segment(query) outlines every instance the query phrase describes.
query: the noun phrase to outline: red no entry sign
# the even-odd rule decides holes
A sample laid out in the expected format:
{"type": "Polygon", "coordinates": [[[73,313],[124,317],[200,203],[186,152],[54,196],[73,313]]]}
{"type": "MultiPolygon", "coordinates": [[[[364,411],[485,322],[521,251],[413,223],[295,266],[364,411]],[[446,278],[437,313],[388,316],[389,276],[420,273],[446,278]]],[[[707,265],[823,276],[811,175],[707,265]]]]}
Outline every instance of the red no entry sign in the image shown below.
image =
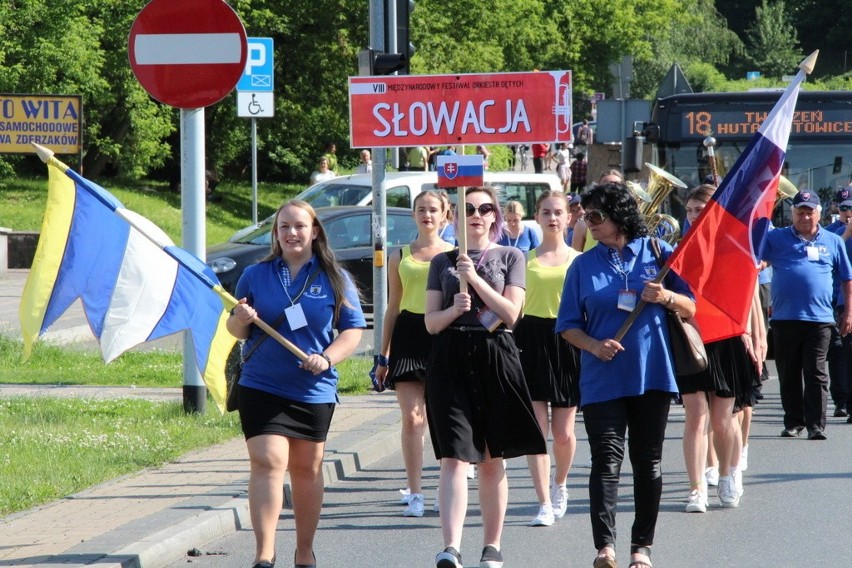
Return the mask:
{"type": "Polygon", "coordinates": [[[163,103],[180,108],[202,108],[218,102],[234,89],[244,70],[247,54],[246,32],[240,19],[231,7],[221,0],[152,0],[137,16],[131,28],[129,38],[129,58],[132,69],[140,83],[151,96],[163,103]]]}

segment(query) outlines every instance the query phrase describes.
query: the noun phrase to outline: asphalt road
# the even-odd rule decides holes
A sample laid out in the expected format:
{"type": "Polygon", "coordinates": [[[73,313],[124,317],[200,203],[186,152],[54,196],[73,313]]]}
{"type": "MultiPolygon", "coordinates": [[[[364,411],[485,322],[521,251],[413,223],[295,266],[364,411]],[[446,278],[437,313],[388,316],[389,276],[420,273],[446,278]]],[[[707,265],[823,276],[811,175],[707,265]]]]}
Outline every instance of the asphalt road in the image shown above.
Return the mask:
{"type": "MultiPolygon", "coordinates": [[[[852,504],[852,465],[852,425],[839,418],[829,418],[827,442],[779,438],[782,427],[777,380],[765,384],[766,399],[757,407],[750,446],[749,470],[744,474],[745,492],[738,509],[722,509],[711,490],[711,506],[706,514],[688,514],[682,511],[688,488],[680,444],[683,427],[683,408],[673,406],[664,453],[664,491],[653,556],[654,566],[685,568],[710,566],[798,568],[808,566],[845,566],[852,504]]],[[[425,476],[427,515],[420,519],[403,519],[398,490],[405,485],[400,452],[328,488],[316,544],[319,567],[434,567],[434,555],[442,548],[438,514],[431,512],[438,472],[427,443],[427,469],[425,476]]],[[[588,567],[594,554],[589,523],[587,481],[589,470],[588,446],[581,416],[577,423],[578,451],[569,480],[570,504],[567,516],[550,528],[531,528],[526,525],[538,509],[523,458],[509,460],[510,500],[502,546],[507,567],[588,567]]],[[[175,562],[170,567],[218,568],[251,565],[255,540],[249,527],[219,541],[203,545],[187,542],[187,548],[198,547],[204,555],[175,562]]],[[[617,551],[621,565],[628,565],[629,528],[633,511],[630,466],[624,463],[618,515],[620,534],[617,551]]],[[[482,532],[474,480],[471,484],[471,500],[462,549],[465,566],[478,566],[482,532]]],[[[279,565],[290,566],[294,541],[292,513],[284,510],[279,525],[279,565]]]]}

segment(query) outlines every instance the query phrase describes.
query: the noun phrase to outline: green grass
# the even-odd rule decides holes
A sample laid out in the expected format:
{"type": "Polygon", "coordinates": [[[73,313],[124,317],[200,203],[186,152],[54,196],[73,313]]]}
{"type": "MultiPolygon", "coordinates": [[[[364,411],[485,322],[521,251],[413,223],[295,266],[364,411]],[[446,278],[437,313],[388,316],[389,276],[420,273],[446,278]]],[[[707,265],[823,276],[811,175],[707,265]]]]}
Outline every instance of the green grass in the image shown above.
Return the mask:
{"type": "MultiPolygon", "coordinates": [[[[97,180],[99,184],[112,193],[128,208],[154,222],[170,236],[175,243],[181,244],[182,220],[180,205],[180,194],[169,189],[168,185],[162,182],[149,182],[131,185],[111,180],[97,180]]],[[[0,180],[0,227],[6,227],[18,231],[40,231],[47,195],[47,175],[43,178],[26,179],[20,178],[0,180]]],[[[206,217],[207,245],[224,242],[234,232],[250,224],[252,216],[252,193],[250,184],[236,184],[223,182],[216,188],[216,195],[220,200],[208,203],[206,217]]],[[[258,183],[258,219],[261,220],[273,213],[283,201],[304,189],[302,185],[288,184],[258,183]]]]}
{"type": "MultiPolygon", "coordinates": [[[[227,440],[240,434],[237,413],[220,414],[211,403],[205,415],[185,415],[181,403],[122,399],[110,400],[59,399],[45,396],[0,398],[0,517],[57,499],[118,476],[172,461],[187,452],[227,440]]],[[[32,357],[25,363],[21,361],[22,342],[0,336],[0,383],[157,387],[180,387],[182,380],[182,353],[166,351],[127,352],[109,364],[104,364],[96,351],[57,347],[42,342],[36,344],[32,357]]],[[[370,390],[369,372],[372,358],[353,357],[337,366],[340,373],[339,390],[342,395],[364,394],[370,390]]]]}
{"type": "Polygon", "coordinates": [[[234,412],[221,417],[217,411],[202,415],[186,415],[179,402],[163,403],[125,399],[103,401],[41,397],[14,397],[0,400],[0,516],[27,509],[77,492],[102,482],[149,467],[155,467],[174,460],[188,451],[232,439],[240,433],[238,416],[234,412]]]}
{"type": "MultiPolygon", "coordinates": [[[[21,341],[0,336],[0,383],[11,384],[54,384],[99,386],[180,387],[182,383],[182,352],[166,350],[130,351],[105,365],[98,351],[75,348],[63,348],[43,342],[36,342],[31,358],[26,362],[21,361],[23,346],[21,341]]],[[[372,365],[372,358],[353,357],[336,366],[340,374],[339,389],[341,394],[365,394],[371,387],[368,375],[372,365]]]]}

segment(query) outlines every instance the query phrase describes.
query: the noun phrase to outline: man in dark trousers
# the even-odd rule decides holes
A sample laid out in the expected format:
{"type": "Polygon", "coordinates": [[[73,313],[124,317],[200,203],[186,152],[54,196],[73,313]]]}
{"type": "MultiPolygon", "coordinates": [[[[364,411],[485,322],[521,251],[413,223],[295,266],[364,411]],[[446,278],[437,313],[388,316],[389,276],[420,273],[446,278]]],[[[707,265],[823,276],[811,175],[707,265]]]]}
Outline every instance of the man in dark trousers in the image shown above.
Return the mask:
{"type": "Polygon", "coordinates": [[[773,229],[768,233],[763,258],[773,266],[772,299],[772,324],[775,358],[779,376],[781,400],[784,413],[784,426],[781,437],[796,437],[807,427],[809,440],[824,440],[828,391],[828,376],[826,372],[826,358],[835,316],[832,304],[834,274],[836,274],[845,300],[845,308],[838,320],[841,337],[852,331],[852,312],[849,307],[852,296],[852,268],[842,238],[820,227],[821,202],[815,191],[803,190],[794,197],[792,208],[793,226],[773,229]]]}

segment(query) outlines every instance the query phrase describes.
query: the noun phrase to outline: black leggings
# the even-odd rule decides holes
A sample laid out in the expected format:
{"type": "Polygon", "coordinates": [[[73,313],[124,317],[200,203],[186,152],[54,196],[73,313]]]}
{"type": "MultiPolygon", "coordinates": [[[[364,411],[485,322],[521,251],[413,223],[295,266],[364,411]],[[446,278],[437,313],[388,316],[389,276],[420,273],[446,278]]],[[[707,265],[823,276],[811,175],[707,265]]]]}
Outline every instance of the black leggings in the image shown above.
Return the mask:
{"type": "Polygon", "coordinates": [[[633,470],[635,518],[632,528],[631,543],[635,545],[650,546],[653,542],[662,491],[661,457],[672,394],[660,391],[648,391],[643,395],[590,404],[583,407],[583,417],[592,455],[592,467],[589,480],[590,510],[595,549],[599,550],[606,545],[615,546],[616,536],[615,519],[621,466],[624,458],[625,434],[629,444],[629,455],[633,470]]]}

